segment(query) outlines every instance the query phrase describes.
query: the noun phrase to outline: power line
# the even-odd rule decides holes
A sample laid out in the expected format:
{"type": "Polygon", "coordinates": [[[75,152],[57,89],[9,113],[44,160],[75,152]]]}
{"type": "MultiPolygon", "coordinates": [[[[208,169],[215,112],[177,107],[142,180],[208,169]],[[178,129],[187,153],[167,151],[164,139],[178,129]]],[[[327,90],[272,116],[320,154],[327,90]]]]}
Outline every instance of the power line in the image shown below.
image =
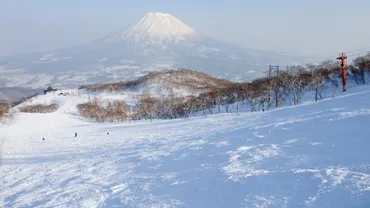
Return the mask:
{"type": "Polygon", "coordinates": [[[352,56],[356,56],[357,55],[370,53],[370,51],[364,51],[350,55],[352,56]]]}
{"type": "MultiPolygon", "coordinates": [[[[352,51],[346,52],[344,53],[348,55],[349,53],[353,58],[353,56],[357,56],[358,55],[370,53],[370,46],[366,46],[368,47],[359,48],[352,51]],[[358,52],[356,51],[360,51],[362,52],[354,53],[354,52],[358,52]],[[362,51],[364,50],[365,50],[367,51],[362,51]],[[353,52],[354,54],[352,54],[353,52]],[[367,49],[369,50],[366,50],[367,49]]],[[[337,56],[330,56],[320,59],[322,60],[321,62],[328,60],[332,60],[337,58],[337,56]]],[[[304,63],[307,65],[308,64],[314,64],[318,62],[319,61],[313,61],[311,62],[304,63]]]]}
{"type": "MultiPolygon", "coordinates": [[[[323,60],[322,62],[328,60],[328,59],[331,60],[336,59],[341,61],[341,72],[342,78],[343,92],[346,91],[346,67],[345,60],[347,60],[347,55],[344,54],[346,53],[343,53],[339,54],[339,57],[335,56],[331,56],[323,60]]],[[[276,86],[275,90],[279,89],[279,65],[269,65],[269,79],[271,82],[271,74],[273,69],[275,69],[277,74],[276,75],[276,86]]],[[[366,53],[369,54],[370,54],[370,46],[369,47],[365,47],[354,50],[347,53],[352,55],[350,56],[354,56],[366,53]],[[364,51],[362,50],[369,49],[368,51],[364,51]],[[356,53],[353,52],[358,52],[356,51],[362,51],[360,52],[356,53]],[[352,54],[350,53],[354,53],[355,54],[352,54]]],[[[278,95],[277,91],[275,91],[276,99],[276,107],[278,107],[278,95]]],[[[316,61],[314,62],[306,63],[306,65],[310,64],[314,64],[318,62],[316,61]]],[[[271,97],[270,93],[269,96],[269,102],[270,104],[271,97]]],[[[288,65],[287,67],[287,71],[289,69],[288,65]]]]}
{"type": "Polygon", "coordinates": [[[364,52],[363,50],[369,49],[369,50],[365,52],[369,52],[370,50],[370,46],[366,47],[360,48],[350,52],[346,52],[346,54],[348,54],[359,51],[363,51],[364,52]]]}

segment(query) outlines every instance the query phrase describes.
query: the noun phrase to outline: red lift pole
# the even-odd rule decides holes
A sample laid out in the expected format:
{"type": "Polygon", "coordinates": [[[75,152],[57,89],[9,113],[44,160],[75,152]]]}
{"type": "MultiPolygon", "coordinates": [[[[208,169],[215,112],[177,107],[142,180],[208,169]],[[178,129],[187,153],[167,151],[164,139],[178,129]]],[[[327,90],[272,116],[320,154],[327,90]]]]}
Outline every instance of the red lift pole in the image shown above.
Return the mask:
{"type": "Polygon", "coordinates": [[[347,58],[344,53],[341,53],[337,59],[341,61],[341,72],[342,78],[343,92],[346,91],[346,70],[345,61],[347,58]]]}
{"type": "Polygon", "coordinates": [[[209,93],[212,95],[213,99],[213,104],[216,105],[216,99],[217,91],[215,90],[213,90],[209,93]]]}

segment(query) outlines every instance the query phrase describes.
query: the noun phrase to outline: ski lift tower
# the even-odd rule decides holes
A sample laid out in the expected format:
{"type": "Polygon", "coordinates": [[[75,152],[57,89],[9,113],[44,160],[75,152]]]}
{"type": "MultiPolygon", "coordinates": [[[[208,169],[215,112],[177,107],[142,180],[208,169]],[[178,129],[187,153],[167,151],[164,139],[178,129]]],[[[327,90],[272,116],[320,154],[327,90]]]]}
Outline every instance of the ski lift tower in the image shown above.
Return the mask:
{"type": "Polygon", "coordinates": [[[342,78],[343,92],[347,91],[346,90],[346,70],[345,61],[347,58],[344,53],[339,54],[339,57],[336,58],[341,61],[341,74],[342,78]]]}

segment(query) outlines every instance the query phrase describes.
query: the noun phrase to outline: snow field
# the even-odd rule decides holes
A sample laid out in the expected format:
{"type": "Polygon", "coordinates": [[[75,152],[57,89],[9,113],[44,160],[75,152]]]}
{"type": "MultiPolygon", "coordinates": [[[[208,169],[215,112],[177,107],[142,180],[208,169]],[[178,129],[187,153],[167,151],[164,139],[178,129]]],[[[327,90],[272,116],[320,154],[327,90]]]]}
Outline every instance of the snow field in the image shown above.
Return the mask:
{"type": "Polygon", "coordinates": [[[0,171],[0,207],[367,207],[370,203],[370,162],[368,148],[370,144],[369,131],[365,125],[370,122],[370,86],[356,87],[334,98],[324,100],[317,103],[310,102],[297,106],[286,107],[264,112],[213,115],[185,119],[154,121],[142,121],[118,124],[96,124],[86,122],[73,114],[76,104],[85,101],[78,97],[43,97],[37,98],[41,102],[54,99],[64,105],[56,112],[48,114],[18,114],[13,124],[0,126],[2,151],[2,157],[0,171]],[[78,132],[78,137],[74,139],[74,132],[78,132]],[[110,135],[105,134],[109,129],[110,135]],[[43,135],[47,140],[42,141],[43,135]]]}

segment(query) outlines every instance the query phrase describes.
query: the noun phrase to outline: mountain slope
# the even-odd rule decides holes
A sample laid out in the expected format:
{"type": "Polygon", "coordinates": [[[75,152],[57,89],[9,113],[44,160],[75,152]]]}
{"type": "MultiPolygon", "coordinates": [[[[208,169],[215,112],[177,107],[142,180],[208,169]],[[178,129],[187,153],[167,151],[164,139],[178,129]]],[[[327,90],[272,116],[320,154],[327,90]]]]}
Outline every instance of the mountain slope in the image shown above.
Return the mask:
{"type": "MultiPolygon", "coordinates": [[[[225,43],[200,34],[177,18],[167,13],[150,12],[135,24],[100,39],[92,41],[82,45],[53,51],[19,56],[3,57],[0,62],[0,66],[3,70],[18,69],[18,73],[8,74],[8,78],[12,76],[17,81],[20,73],[41,73],[44,77],[37,77],[44,80],[31,80],[27,79],[22,82],[26,86],[39,81],[39,85],[48,83],[68,85],[86,84],[86,82],[99,82],[112,81],[112,76],[117,76],[122,80],[128,80],[137,77],[136,73],[145,74],[151,71],[172,68],[186,68],[195,69],[217,77],[235,80],[250,80],[261,75],[261,71],[267,71],[267,64],[281,64],[281,65],[306,62],[312,61],[309,56],[287,54],[269,51],[243,48],[225,43]]],[[[0,77],[0,82],[8,83],[12,80],[5,77],[0,77]]]]}
{"type": "Polygon", "coordinates": [[[0,207],[127,207],[320,207],[367,207],[370,194],[370,172],[368,147],[370,143],[366,126],[370,121],[370,87],[366,86],[361,88],[353,88],[345,95],[315,103],[281,109],[267,112],[231,114],[165,121],[145,121],[122,124],[92,124],[70,115],[79,101],[79,97],[53,97],[63,105],[57,112],[49,114],[19,114],[14,124],[0,127],[2,153],[0,173],[0,207]],[[78,132],[78,138],[73,137],[74,132],[78,132]]]}
{"type": "Polygon", "coordinates": [[[132,92],[140,94],[144,92],[150,93],[153,96],[162,96],[167,94],[174,93],[178,96],[183,96],[190,95],[194,96],[201,93],[208,92],[214,89],[224,88],[229,86],[234,83],[227,80],[215,78],[207,74],[196,71],[184,69],[180,69],[176,70],[164,70],[157,72],[152,72],[135,80],[124,82],[100,84],[89,85],[79,87],[89,91],[99,91],[101,92],[106,91],[125,92],[123,93],[132,92]]]}

